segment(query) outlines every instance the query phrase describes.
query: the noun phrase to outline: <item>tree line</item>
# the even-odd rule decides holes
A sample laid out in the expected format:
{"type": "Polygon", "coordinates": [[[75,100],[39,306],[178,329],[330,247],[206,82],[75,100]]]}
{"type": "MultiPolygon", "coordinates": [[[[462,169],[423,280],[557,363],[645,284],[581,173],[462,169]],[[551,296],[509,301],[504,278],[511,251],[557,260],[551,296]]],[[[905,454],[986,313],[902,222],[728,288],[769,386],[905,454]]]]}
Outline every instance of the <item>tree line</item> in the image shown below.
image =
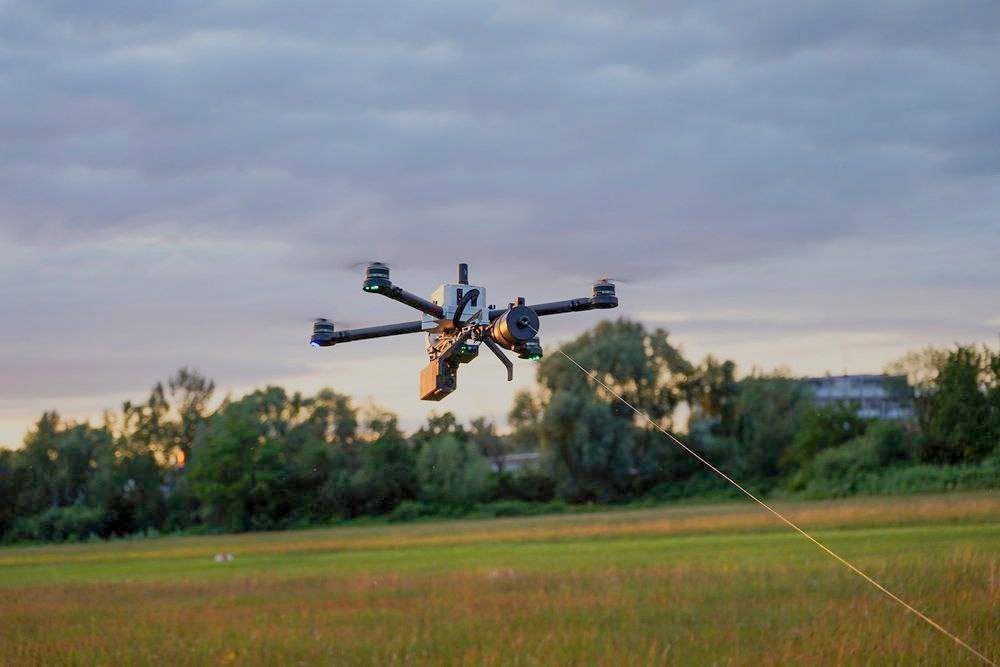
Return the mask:
{"type": "Polygon", "coordinates": [[[961,346],[910,353],[890,368],[911,380],[897,388],[913,406],[913,419],[898,421],[861,419],[854,404],[816,405],[808,385],[783,373],[755,373],[738,380],[735,363],[710,357],[692,364],[661,329],[649,330],[634,321],[605,321],[561,348],[591,372],[586,375],[560,355],[549,355],[538,365],[537,388],[516,395],[504,434],[483,417],[462,425],[452,413],[434,414],[415,433],[403,434],[394,415],[374,405],[356,406],[349,396],[327,388],[310,397],[272,386],[214,404],[215,385],[197,372],[185,368],[153,388],[147,400],[107,412],[100,424],[66,422],[55,411],[43,414],[17,450],[0,450],[0,538],[6,541],[79,539],[179,531],[279,529],[373,516],[402,520],[426,515],[507,514],[561,510],[570,505],[728,495],[733,491],[650,425],[674,431],[676,409],[684,403],[691,408],[686,443],[758,493],[824,497],[852,494],[1000,487],[1000,355],[985,347],[961,346]],[[537,464],[510,470],[508,453],[539,452],[537,464]],[[611,395],[609,388],[646,416],[641,417],[611,395]]]}

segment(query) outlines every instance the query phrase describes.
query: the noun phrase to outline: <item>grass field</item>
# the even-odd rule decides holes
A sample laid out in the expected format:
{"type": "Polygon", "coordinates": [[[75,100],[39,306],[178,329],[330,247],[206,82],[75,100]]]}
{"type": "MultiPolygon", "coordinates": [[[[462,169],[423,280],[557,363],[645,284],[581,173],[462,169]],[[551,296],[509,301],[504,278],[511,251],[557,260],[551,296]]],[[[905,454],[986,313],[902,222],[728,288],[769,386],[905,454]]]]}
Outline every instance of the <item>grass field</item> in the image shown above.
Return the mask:
{"type": "MultiPolygon", "coordinates": [[[[980,664],[970,655],[749,502],[529,518],[352,527],[229,536],[178,537],[106,543],[0,549],[0,660],[5,664],[446,663],[501,664],[980,664]],[[215,563],[213,555],[234,553],[233,562],[215,563]]],[[[781,505],[782,509],[831,547],[995,660],[1000,660],[1000,498],[995,493],[781,505]]]]}

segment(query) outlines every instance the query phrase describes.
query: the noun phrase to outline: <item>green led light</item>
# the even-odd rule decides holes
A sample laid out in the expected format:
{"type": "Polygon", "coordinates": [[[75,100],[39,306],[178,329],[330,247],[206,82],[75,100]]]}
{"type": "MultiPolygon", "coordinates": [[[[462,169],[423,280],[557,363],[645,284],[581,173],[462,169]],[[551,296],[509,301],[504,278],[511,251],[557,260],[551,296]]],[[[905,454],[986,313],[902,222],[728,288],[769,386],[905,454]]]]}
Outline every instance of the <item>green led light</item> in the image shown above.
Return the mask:
{"type": "Polygon", "coordinates": [[[541,359],[541,356],[532,356],[528,358],[530,359],[528,360],[536,360],[536,361],[541,359]]]}

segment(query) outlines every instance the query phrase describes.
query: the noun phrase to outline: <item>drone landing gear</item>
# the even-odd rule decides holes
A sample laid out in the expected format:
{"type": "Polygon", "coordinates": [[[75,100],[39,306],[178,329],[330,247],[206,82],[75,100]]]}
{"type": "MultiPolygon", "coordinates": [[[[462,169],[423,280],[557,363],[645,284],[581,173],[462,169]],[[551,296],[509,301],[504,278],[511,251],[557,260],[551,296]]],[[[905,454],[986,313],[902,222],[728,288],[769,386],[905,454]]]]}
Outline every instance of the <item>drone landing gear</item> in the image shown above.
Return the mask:
{"type": "Polygon", "coordinates": [[[501,349],[490,337],[486,337],[483,341],[487,346],[500,360],[506,368],[507,372],[507,381],[513,381],[513,364],[506,356],[501,349]]]}

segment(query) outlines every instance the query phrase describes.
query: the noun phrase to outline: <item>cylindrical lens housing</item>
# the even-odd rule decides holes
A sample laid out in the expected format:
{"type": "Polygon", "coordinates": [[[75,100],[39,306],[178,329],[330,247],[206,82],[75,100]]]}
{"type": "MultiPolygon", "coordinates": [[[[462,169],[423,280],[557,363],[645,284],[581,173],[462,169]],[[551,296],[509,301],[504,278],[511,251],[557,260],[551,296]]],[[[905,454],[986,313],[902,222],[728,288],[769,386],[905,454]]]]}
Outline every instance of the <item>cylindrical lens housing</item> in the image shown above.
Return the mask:
{"type": "Polygon", "coordinates": [[[513,349],[519,344],[532,339],[536,337],[540,325],[538,316],[532,308],[523,305],[510,308],[497,319],[491,331],[492,338],[500,345],[508,349],[513,349]]]}

